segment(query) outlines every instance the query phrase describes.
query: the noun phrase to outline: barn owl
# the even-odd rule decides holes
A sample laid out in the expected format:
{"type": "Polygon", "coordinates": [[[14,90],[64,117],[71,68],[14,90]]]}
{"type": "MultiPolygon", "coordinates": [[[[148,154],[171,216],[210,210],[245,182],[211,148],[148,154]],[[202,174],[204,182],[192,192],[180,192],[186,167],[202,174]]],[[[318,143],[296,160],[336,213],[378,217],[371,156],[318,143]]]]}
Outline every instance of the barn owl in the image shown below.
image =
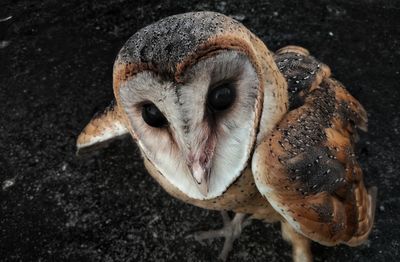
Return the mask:
{"type": "Polygon", "coordinates": [[[329,246],[340,244],[355,246],[362,244],[367,238],[373,225],[376,193],[376,188],[365,189],[362,172],[354,154],[354,144],[357,138],[356,129],[367,130],[367,114],[359,102],[347,92],[341,83],[332,78],[329,67],[320,62],[305,49],[297,46],[288,46],[272,53],[261,40],[240,23],[222,14],[211,12],[192,12],[165,18],[138,31],[123,46],[116,59],[113,71],[113,86],[115,101],[104,112],[93,117],[77,139],[78,151],[89,149],[129,133],[137,143],[149,174],[171,195],[185,202],[204,208],[223,211],[224,229],[198,233],[195,238],[225,237],[225,242],[220,258],[225,259],[249,218],[281,223],[283,237],[293,245],[293,261],[311,261],[310,240],[329,246]],[[237,214],[232,220],[225,211],[232,211],[237,214]]]}

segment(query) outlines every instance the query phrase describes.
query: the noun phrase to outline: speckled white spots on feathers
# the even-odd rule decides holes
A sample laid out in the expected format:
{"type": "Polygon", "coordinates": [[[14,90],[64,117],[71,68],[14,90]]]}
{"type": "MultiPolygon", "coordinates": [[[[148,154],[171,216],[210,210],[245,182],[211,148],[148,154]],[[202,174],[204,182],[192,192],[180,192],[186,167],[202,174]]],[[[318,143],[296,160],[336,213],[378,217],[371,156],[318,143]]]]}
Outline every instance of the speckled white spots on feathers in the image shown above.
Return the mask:
{"type": "Polygon", "coordinates": [[[135,64],[146,64],[157,65],[156,69],[161,76],[173,77],[176,70],[176,66],[189,56],[196,53],[197,49],[211,37],[229,31],[235,31],[241,26],[239,22],[221,14],[212,12],[193,12],[167,17],[138,31],[127,41],[117,57],[116,63],[135,64]]]}

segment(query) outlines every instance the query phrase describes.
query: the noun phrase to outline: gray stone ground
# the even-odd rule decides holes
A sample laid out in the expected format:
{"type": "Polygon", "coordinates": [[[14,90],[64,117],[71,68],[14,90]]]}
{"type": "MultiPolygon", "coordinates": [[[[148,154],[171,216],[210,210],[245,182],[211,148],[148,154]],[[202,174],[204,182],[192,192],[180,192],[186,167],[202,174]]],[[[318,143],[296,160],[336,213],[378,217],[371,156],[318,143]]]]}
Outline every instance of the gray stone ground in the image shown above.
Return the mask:
{"type": "MultiPolygon", "coordinates": [[[[400,4],[390,0],[280,1],[139,1],[118,0],[88,1],[22,1],[3,0],[0,4],[0,19],[13,16],[0,24],[0,261],[209,261],[215,259],[222,244],[222,240],[201,244],[185,237],[193,231],[221,225],[219,214],[184,204],[166,194],[145,172],[135,145],[128,139],[117,142],[95,155],[81,159],[75,157],[75,138],[94,113],[106,105],[112,98],[111,79],[113,59],[125,40],[138,29],[167,15],[196,10],[214,10],[230,15],[241,21],[265,41],[272,51],[287,44],[302,45],[331,67],[334,73],[365,106],[369,114],[369,133],[363,134],[358,151],[368,185],[378,185],[379,197],[375,227],[367,244],[354,249],[344,246],[329,248],[314,244],[315,261],[398,261],[400,242],[400,179],[398,155],[400,151],[399,76],[400,67],[399,22],[400,4]]],[[[290,261],[290,246],[281,239],[278,225],[265,225],[256,221],[245,229],[232,254],[231,261],[290,261]]]]}

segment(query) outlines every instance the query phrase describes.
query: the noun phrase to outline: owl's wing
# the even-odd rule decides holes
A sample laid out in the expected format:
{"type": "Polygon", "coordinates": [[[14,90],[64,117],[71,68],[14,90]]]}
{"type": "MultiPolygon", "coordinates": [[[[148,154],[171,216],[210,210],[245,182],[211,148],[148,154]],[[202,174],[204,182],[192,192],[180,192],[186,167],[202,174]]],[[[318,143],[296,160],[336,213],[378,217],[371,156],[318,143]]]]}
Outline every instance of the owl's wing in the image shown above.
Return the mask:
{"type": "MultiPolygon", "coordinates": [[[[268,200],[275,209],[299,232],[311,239],[325,245],[332,245],[343,243],[352,246],[361,244],[368,236],[373,224],[375,207],[376,187],[369,190],[364,187],[362,172],[354,153],[354,145],[356,138],[356,127],[366,130],[367,124],[367,114],[359,102],[347,92],[341,83],[329,77],[329,73],[324,66],[316,62],[317,68],[312,76],[319,76],[312,81],[293,92],[292,101],[296,103],[269,135],[263,139],[256,149],[252,162],[252,169],[258,189],[268,200]]],[[[293,51],[285,53],[299,58],[316,60],[305,53],[298,56],[298,52],[293,51]]],[[[297,65],[288,68],[292,70],[301,70],[302,66],[297,65]]],[[[307,77],[309,73],[308,69],[303,74],[301,78],[307,77]]],[[[296,75],[294,71],[290,71],[292,77],[296,75]]]]}
{"type": "Polygon", "coordinates": [[[110,105],[102,112],[96,113],[80,134],[77,139],[76,145],[77,147],[77,154],[81,154],[84,152],[91,151],[100,147],[103,147],[113,140],[129,133],[119,110],[118,106],[112,101],[110,105]]]}

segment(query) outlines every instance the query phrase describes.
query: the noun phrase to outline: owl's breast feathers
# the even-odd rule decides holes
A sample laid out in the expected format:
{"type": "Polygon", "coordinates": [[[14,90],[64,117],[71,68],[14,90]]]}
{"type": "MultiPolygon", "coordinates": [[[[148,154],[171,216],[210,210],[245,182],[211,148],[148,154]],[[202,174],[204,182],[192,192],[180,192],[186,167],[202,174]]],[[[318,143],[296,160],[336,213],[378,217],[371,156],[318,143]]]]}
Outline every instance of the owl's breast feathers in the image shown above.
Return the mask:
{"type": "Polygon", "coordinates": [[[369,190],[364,187],[362,171],[354,154],[354,144],[357,139],[356,128],[367,130],[367,114],[359,102],[347,92],[340,82],[329,78],[330,72],[329,68],[310,56],[306,50],[298,47],[288,47],[278,51],[275,57],[278,67],[287,79],[288,85],[290,109],[273,131],[263,140],[256,150],[252,167],[259,190],[270,202],[275,209],[299,232],[315,241],[328,245],[343,243],[353,246],[360,244],[366,239],[373,225],[376,193],[376,187],[369,190]]]}

